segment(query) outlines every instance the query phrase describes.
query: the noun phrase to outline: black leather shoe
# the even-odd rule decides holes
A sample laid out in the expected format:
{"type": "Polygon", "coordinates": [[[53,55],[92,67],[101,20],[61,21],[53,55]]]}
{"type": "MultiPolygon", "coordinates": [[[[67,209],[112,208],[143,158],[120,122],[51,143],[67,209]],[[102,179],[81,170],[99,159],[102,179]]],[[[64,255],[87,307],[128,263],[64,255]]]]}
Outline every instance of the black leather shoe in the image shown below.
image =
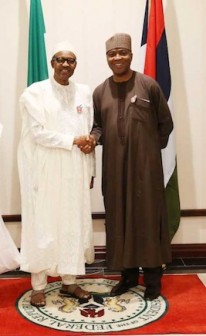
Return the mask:
{"type": "Polygon", "coordinates": [[[157,288],[150,286],[148,286],[145,291],[144,295],[144,299],[150,301],[154,300],[155,299],[159,296],[161,295],[160,290],[157,288]]]}
{"type": "Polygon", "coordinates": [[[123,277],[112,289],[110,293],[110,296],[117,296],[126,293],[129,289],[138,285],[138,281],[136,280],[131,280],[125,277],[123,277]]]}

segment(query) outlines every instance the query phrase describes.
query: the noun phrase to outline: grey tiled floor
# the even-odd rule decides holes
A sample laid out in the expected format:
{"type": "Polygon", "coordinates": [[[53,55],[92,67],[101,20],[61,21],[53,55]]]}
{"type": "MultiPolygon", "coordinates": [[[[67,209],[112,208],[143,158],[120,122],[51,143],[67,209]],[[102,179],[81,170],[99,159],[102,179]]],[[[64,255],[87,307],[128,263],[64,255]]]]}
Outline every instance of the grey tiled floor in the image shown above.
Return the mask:
{"type": "MultiPolygon", "coordinates": [[[[177,274],[183,273],[181,274],[190,273],[206,273],[206,258],[204,257],[202,258],[179,258],[173,259],[172,263],[168,265],[167,266],[165,270],[166,275],[167,274],[177,274]]],[[[107,269],[106,264],[104,259],[99,259],[94,261],[94,263],[90,265],[86,265],[86,273],[89,274],[110,275],[114,274],[118,274],[118,272],[112,272],[107,269]]],[[[17,277],[26,277],[31,275],[28,273],[17,270],[14,271],[5,273],[0,275],[0,278],[17,277]]]]}
{"type": "MultiPolygon", "coordinates": [[[[206,273],[206,258],[176,258],[178,259],[173,259],[172,263],[166,266],[165,273],[169,274],[184,273],[206,273]]],[[[96,260],[93,264],[89,265],[87,265],[87,273],[96,273],[108,275],[109,274],[117,274],[117,272],[113,272],[109,271],[106,267],[105,260],[96,260]]]]}

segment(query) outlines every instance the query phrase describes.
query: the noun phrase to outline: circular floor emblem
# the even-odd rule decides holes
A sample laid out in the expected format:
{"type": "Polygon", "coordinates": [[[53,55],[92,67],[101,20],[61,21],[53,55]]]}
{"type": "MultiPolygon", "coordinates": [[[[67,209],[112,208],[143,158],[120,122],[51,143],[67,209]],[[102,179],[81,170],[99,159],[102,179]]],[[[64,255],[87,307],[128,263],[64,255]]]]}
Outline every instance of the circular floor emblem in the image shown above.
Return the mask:
{"type": "Polygon", "coordinates": [[[111,289],[116,283],[115,280],[101,279],[79,279],[78,284],[92,293],[92,298],[87,301],[81,301],[70,297],[66,297],[59,294],[59,290],[61,286],[61,281],[49,283],[46,290],[46,299],[47,303],[46,307],[40,308],[35,308],[29,304],[31,291],[26,292],[17,300],[17,307],[20,313],[26,318],[32,322],[42,326],[63,331],[84,332],[94,333],[99,332],[120,331],[138,328],[155,321],[164,315],[167,309],[167,301],[161,296],[151,302],[143,300],[144,291],[144,287],[140,286],[132,288],[126,293],[120,296],[110,298],[109,293],[111,289]]]}

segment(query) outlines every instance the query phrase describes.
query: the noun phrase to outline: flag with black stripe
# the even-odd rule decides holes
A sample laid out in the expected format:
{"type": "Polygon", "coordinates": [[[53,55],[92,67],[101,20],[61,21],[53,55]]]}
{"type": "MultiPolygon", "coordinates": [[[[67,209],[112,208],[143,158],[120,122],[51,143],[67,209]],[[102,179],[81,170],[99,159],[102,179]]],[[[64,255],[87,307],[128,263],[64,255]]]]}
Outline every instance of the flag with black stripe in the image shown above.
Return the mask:
{"type": "MultiPolygon", "coordinates": [[[[173,116],[174,114],[171,97],[171,78],[167,42],[164,20],[164,14],[162,0],[147,0],[146,3],[144,21],[143,26],[141,46],[146,45],[145,61],[144,66],[144,73],[155,79],[159,84],[166,98],[172,114],[173,116]]],[[[164,175],[164,180],[166,191],[166,196],[168,213],[170,234],[171,240],[179,227],[180,217],[180,204],[177,171],[177,167],[174,131],[173,131],[170,136],[168,144],[166,148],[162,150],[162,156],[164,175]]]]}

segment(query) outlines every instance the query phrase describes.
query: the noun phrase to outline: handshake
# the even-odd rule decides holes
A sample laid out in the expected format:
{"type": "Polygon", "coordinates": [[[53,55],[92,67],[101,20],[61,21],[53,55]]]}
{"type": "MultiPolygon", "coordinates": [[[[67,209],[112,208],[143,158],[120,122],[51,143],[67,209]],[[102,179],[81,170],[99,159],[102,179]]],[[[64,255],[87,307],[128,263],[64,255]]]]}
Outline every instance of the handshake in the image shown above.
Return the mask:
{"type": "Polygon", "coordinates": [[[95,136],[89,135],[85,136],[76,137],[73,144],[78,146],[83,153],[87,154],[91,153],[94,149],[96,145],[96,141],[94,137],[95,136]]]}

